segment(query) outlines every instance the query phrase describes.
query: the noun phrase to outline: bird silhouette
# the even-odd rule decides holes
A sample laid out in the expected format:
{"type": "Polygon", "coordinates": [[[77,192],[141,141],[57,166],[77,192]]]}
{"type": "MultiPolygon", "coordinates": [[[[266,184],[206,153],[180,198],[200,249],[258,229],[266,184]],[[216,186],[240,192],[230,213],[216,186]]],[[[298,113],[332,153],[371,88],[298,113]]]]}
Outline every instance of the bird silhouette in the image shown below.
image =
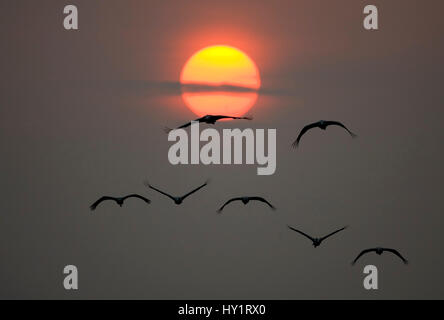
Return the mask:
{"type": "Polygon", "coordinates": [[[101,202],[110,200],[114,201],[121,207],[126,199],[131,198],[138,198],[146,202],[147,203],[151,203],[151,200],[137,194],[132,194],[122,197],[118,197],[104,196],[100,198],[90,206],[90,207],[91,210],[95,210],[96,208],[101,202]]]}
{"type": "Polygon", "coordinates": [[[373,251],[377,254],[380,255],[385,251],[390,252],[394,254],[400,258],[403,262],[404,264],[408,264],[408,262],[397,250],[389,248],[375,247],[377,248],[371,248],[363,250],[354,260],[352,263],[353,266],[362,255],[363,257],[363,255],[373,251]]]}
{"type": "MultiPolygon", "coordinates": [[[[239,117],[220,115],[206,115],[202,117],[194,120],[194,121],[198,121],[200,123],[214,124],[219,120],[224,119],[247,120],[251,120],[254,118],[250,117],[239,117]]],[[[190,126],[192,122],[189,122],[185,124],[175,129],[187,128],[186,127],[190,126]]],[[[166,127],[165,130],[168,133],[173,130],[176,130],[166,127]]]]}
{"type": "Polygon", "coordinates": [[[335,231],[323,237],[319,238],[314,238],[301,231],[290,226],[288,226],[288,228],[296,232],[297,232],[311,240],[313,245],[315,248],[319,246],[324,240],[337,233],[347,228],[347,226],[346,226],[335,231]]]}
{"type": "Polygon", "coordinates": [[[341,127],[345,129],[352,137],[356,137],[356,134],[355,134],[349,130],[346,126],[341,123],[337,121],[330,121],[320,120],[320,121],[309,124],[304,127],[299,134],[297,138],[293,143],[292,145],[295,149],[298,146],[301,138],[307,131],[313,128],[317,127],[325,131],[327,127],[331,125],[336,125],[341,127]]]}
{"type": "Polygon", "coordinates": [[[180,205],[185,199],[186,198],[197,191],[205,186],[209,183],[209,180],[206,181],[206,182],[193,190],[184,195],[179,197],[177,196],[173,196],[151,185],[150,185],[148,181],[145,181],[144,183],[147,187],[152,189],[168,197],[173,200],[176,205],[180,205]]]}
{"type": "Polygon", "coordinates": [[[242,201],[245,206],[250,201],[260,201],[266,203],[271,209],[275,210],[275,207],[265,199],[262,197],[253,196],[251,197],[246,196],[244,197],[239,197],[233,198],[225,202],[222,207],[217,210],[218,213],[221,213],[225,206],[234,201],[242,201]]]}

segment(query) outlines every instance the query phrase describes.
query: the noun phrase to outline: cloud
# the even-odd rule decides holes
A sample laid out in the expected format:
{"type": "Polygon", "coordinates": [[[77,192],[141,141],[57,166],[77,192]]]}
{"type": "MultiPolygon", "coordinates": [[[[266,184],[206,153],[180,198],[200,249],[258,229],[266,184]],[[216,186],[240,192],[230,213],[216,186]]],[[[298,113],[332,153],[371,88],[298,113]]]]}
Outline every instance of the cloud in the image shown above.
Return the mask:
{"type": "MultiPolygon", "coordinates": [[[[245,87],[226,84],[218,85],[203,84],[199,83],[191,84],[181,84],[180,82],[168,81],[162,81],[158,82],[154,81],[134,80],[128,80],[123,82],[123,88],[126,90],[130,90],[137,91],[141,94],[160,95],[180,95],[183,91],[190,92],[230,92],[234,93],[243,92],[256,92],[260,94],[271,95],[290,95],[289,91],[267,88],[256,89],[245,87]]],[[[118,87],[122,88],[122,83],[120,83],[118,87]]]]}

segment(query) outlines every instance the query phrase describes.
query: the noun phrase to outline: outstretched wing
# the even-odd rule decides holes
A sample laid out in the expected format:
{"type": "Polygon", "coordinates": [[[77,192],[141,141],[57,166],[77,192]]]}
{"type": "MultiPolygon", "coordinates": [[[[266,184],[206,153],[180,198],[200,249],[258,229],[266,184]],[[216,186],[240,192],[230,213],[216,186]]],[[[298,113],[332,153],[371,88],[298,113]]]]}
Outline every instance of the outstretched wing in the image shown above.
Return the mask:
{"type": "Polygon", "coordinates": [[[210,182],[208,181],[205,182],[205,183],[193,190],[181,197],[182,199],[183,200],[190,195],[194,193],[205,186],[210,182]]]}
{"type": "Polygon", "coordinates": [[[254,118],[250,116],[244,117],[236,117],[232,116],[218,115],[211,115],[212,120],[217,121],[221,119],[228,119],[245,120],[251,120],[254,118]]]}
{"type": "Polygon", "coordinates": [[[161,190],[156,188],[151,185],[146,181],[144,183],[147,187],[156,191],[170,198],[174,201],[175,201],[175,198],[172,196],[161,190]]]}
{"type": "Polygon", "coordinates": [[[249,115],[250,116],[240,117],[232,117],[232,119],[247,120],[253,120],[253,116],[249,115]]]}
{"type": "Polygon", "coordinates": [[[185,128],[191,125],[191,122],[189,122],[187,123],[182,125],[176,128],[176,129],[180,129],[185,128]]]}
{"type": "MultiPolygon", "coordinates": [[[[168,133],[173,130],[180,129],[182,129],[188,127],[192,124],[192,121],[191,121],[189,122],[188,122],[174,129],[166,128],[167,133],[168,133]]],[[[194,120],[193,121],[203,122],[202,121],[204,117],[199,118],[194,120]]]]}
{"type": "Polygon", "coordinates": [[[317,122],[307,125],[302,129],[297,138],[292,144],[293,148],[296,148],[299,144],[301,137],[309,130],[318,126],[318,122],[317,122]]]}
{"type": "Polygon", "coordinates": [[[339,126],[345,129],[352,137],[357,137],[355,136],[357,135],[352,132],[344,125],[340,122],[336,121],[325,121],[326,125],[326,126],[335,125],[339,126]]]}
{"type": "Polygon", "coordinates": [[[322,241],[335,234],[347,228],[347,226],[344,227],[339,229],[321,238],[320,237],[320,241],[322,241]]]}
{"type": "Polygon", "coordinates": [[[116,201],[116,198],[115,198],[108,196],[103,196],[100,198],[91,205],[90,208],[91,210],[95,210],[98,205],[102,202],[104,201],[111,200],[116,201]]]}
{"type": "Polygon", "coordinates": [[[274,210],[276,209],[272,204],[262,197],[251,197],[248,199],[253,200],[260,201],[267,204],[268,206],[274,210]]]}
{"type": "Polygon", "coordinates": [[[146,202],[147,203],[151,203],[151,200],[148,199],[144,197],[137,194],[131,194],[126,196],[122,199],[125,200],[129,198],[138,198],[146,202]]]}
{"type": "Polygon", "coordinates": [[[374,248],[370,248],[372,249],[366,249],[362,251],[361,252],[354,260],[352,263],[353,266],[359,258],[365,254],[370,252],[372,251],[376,251],[376,249],[374,248]]]}
{"type": "Polygon", "coordinates": [[[384,251],[387,251],[392,253],[399,257],[404,263],[404,264],[408,264],[408,262],[397,250],[389,248],[383,248],[384,251]]]}
{"type": "Polygon", "coordinates": [[[314,241],[314,238],[313,238],[307,234],[301,231],[290,226],[288,226],[288,228],[296,232],[297,232],[306,237],[312,241],[314,241]]]}
{"type": "Polygon", "coordinates": [[[243,199],[239,197],[236,198],[233,198],[225,202],[222,207],[217,210],[218,213],[221,213],[225,206],[234,201],[239,201],[243,199]]]}

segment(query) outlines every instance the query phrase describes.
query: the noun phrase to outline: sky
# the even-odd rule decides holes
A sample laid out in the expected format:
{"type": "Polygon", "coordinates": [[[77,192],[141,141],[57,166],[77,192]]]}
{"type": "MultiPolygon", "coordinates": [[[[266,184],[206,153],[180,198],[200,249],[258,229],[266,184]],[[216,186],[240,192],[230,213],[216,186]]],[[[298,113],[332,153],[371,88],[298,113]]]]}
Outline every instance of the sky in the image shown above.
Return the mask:
{"type": "Polygon", "coordinates": [[[364,1],[349,0],[333,1],[143,1],[139,0],[69,1],[79,8],[79,30],[69,32],[63,28],[63,1],[1,1],[0,6],[1,69],[0,104],[1,191],[4,199],[0,203],[0,298],[29,299],[444,299],[443,217],[442,190],[444,152],[442,148],[443,91],[442,84],[444,44],[443,38],[442,1],[372,1],[379,8],[379,31],[367,31],[362,28],[364,1]],[[258,66],[262,85],[258,100],[251,110],[254,121],[218,123],[215,128],[277,129],[277,170],[273,176],[257,176],[255,165],[170,165],[167,156],[170,145],[162,128],[180,125],[197,117],[184,105],[177,84],[181,69],[189,57],[198,50],[212,44],[227,44],[245,51],[258,66]],[[322,119],[340,120],[359,136],[353,140],[339,129],[317,130],[304,137],[300,149],[292,150],[291,144],[304,124],[322,119]],[[102,195],[118,195],[138,192],[153,200],[150,205],[131,200],[121,208],[108,203],[92,213],[88,206],[102,195]],[[278,208],[274,213],[258,203],[234,204],[223,215],[216,215],[217,208],[228,198],[245,194],[264,196],[278,208]],[[179,206],[143,186],[144,179],[174,194],[183,194],[211,178],[211,183],[179,206]],[[362,249],[378,246],[397,248],[411,263],[407,266],[391,254],[365,256],[354,268],[349,264],[362,249]],[[349,228],[315,249],[308,240],[287,229],[288,224],[319,237],[347,224],[349,228]],[[379,290],[369,291],[362,287],[364,265],[374,264],[379,270],[379,290]],[[79,290],[67,292],[63,286],[63,268],[70,263],[79,269],[79,290]]]}

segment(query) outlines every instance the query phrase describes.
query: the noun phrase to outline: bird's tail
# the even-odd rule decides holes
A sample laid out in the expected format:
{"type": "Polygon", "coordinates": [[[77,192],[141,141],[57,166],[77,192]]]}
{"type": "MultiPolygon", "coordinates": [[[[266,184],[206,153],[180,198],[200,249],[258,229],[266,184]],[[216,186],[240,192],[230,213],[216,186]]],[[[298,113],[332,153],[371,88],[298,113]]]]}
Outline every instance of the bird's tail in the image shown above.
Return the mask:
{"type": "Polygon", "coordinates": [[[248,120],[253,120],[253,116],[252,115],[248,115],[244,117],[243,118],[243,119],[248,120]]]}

